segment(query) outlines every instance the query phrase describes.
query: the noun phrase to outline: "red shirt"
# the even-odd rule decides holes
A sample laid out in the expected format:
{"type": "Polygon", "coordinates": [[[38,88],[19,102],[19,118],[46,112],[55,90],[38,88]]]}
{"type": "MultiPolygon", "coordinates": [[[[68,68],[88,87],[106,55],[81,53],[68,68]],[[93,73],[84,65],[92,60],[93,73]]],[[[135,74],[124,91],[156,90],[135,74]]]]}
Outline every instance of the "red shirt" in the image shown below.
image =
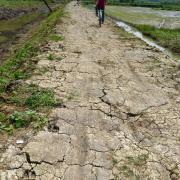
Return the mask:
{"type": "Polygon", "coordinates": [[[105,7],[105,0],[97,0],[97,7],[101,9],[104,9],[105,7]]]}

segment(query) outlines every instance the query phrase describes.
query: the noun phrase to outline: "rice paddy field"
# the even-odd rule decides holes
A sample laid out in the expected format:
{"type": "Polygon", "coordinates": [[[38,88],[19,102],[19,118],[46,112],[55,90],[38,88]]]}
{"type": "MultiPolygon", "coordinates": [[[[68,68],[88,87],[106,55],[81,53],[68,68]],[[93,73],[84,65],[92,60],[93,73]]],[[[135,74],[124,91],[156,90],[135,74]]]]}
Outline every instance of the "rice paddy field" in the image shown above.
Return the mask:
{"type": "Polygon", "coordinates": [[[124,21],[135,24],[151,25],[152,26],[165,28],[176,29],[180,28],[180,11],[172,11],[162,10],[150,8],[141,7],[121,6],[107,6],[106,11],[107,14],[118,18],[124,21]]]}
{"type": "Polygon", "coordinates": [[[127,23],[133,26],[139,30],[145,35],[157,41],[158,44],[170,50],[174,53],[178,55],[180,55],[180,11],[174,11],[162,10],[150,8],[141,7],[121,6],[107,6],[106,10],[106,14],[116,19],[127,23]]]}

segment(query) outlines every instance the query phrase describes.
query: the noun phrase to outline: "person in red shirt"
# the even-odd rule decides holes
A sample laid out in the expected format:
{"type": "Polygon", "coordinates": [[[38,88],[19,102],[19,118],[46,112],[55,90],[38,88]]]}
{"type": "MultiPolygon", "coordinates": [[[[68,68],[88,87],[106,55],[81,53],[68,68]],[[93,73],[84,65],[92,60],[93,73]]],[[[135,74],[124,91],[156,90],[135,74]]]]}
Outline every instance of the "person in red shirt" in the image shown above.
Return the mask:
{"type": "Polygon", "coordinates": [[[96,16],[98,16],[98,10],[102,10],[102,23],[104,23],[104,13],[106,0],[97,0],[96,3],[96,16]]]}

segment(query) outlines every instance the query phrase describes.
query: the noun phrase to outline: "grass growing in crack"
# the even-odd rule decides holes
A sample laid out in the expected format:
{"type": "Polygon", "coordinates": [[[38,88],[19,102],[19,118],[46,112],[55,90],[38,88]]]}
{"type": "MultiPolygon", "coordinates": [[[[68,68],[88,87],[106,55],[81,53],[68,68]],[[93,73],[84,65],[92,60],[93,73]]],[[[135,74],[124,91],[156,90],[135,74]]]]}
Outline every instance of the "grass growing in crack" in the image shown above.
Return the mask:
{"type": "Polygon", "coordinates": [[[56,34],[51,34],[49,37],[49,39],[56,42],[64,40],[64,37],[56,34]]]}
{"type": "Polygon", "coordinates": [[[124,173],[122,174],[126,177],[130,177],[134,176],[134,172],[127,166],[125,165],[119,168],[119,170],[124,173]]]}
{"type": "Polygon", "coordinates": [[[49,54],[47,58],[49,61],[54,61],[52,60],[60,61],[64,59],[64,57],[59,57],[61,56],[58,57],[53,54],[49,54]]]}
{"type": "Polygon", "coordinates": [[[112,159],[113,165],[119,164],[118,163],[117,159],[114,158],[112,159]]]}
{"type": "Polygon", "coordinates": [[[51,70],[47,67],[43,67],[41,68],[36,70],[35,75],[41,75],[45,74],[45,73],[50,71],[51,70]]]}
{"type": "Polygon", "coordinates": [[[133,157],[135,156],[127,156],[125,159],[124,163],[122,164],[121,165],[122,161],[120,161],[118,162],[115,158],[111,159],[113,160],[113,164],[116,169],[117,167],[118,173],[117,175],[116,173],[115,179],[121,179],[123,177],[125,178],[139,180],[140,178],[139,174],[138,176],[138,171],[145,165],[148,158],[149,157],[148,154],[142,154],[138,156],[133,157]]]}
{"type": "Polygon", "coordinates": [[[125,158],[127,159],[129,164],[131,164],[135,166],[141,166],[145,164],[149,156],[147,154],[144,154],[140,155],[136,157],[129,156],[125,158]]]}
{"type": "Polygon", "coordinates": [[[54,54],[49,54],[48,56],[48,60],[54,60],[55,58],[54,54]]]}

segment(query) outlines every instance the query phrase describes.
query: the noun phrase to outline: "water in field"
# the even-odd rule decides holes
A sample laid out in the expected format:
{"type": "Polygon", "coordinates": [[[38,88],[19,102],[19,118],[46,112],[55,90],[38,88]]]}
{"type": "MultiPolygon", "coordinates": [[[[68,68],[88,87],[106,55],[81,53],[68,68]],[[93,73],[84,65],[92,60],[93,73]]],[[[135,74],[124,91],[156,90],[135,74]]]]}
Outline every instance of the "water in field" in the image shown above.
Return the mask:
{"type": "Polygon", "coordinates": [[[180,11],[171,11],[155,9],[142,7],[134,7],[116,6],[108,6],[106,10],[108,15],[113,15],[124,21],[135,24],[144,24],[151,25],[157,27],[165,28],[176,29],[180,28],[180,11]]]}

